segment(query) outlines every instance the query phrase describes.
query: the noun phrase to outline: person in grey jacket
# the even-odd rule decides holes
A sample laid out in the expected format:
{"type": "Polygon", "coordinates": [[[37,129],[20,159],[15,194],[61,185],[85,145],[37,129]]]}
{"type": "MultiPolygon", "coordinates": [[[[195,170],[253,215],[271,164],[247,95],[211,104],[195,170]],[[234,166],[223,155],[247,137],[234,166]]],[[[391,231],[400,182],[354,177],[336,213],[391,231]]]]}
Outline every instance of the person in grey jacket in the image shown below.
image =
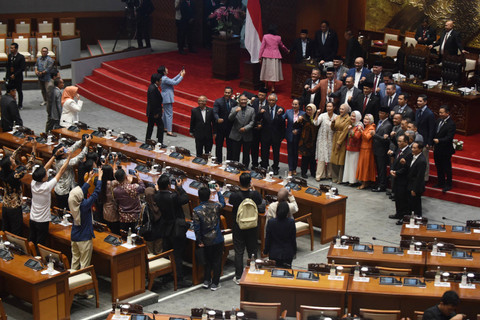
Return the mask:
{"type": "Polygon", "coordinates": [[[164,127],[167,131],[167,136],[177,136],[172,131],[173,112],[174,94],[174,86],[178,85],[182,81],[185,74],[185,69],[182,69],[179,74],[172,79],[167,77],[168,73],[168,69],[164,66],[160,66],[157,71],[161,76],[161,87],[163,102],[163,117],[164,127]]]}
{"type": "Polygon", "coordinates": [[[255,123],[255,110],[251,107],[247,106],[248,98],[244,95],[239,96],[239,106],[231,110],[228,118],[233,124],[229,137],[233,142],[233,161],[239,161],[241,148],[243,147],[243,157],[242,162],[248,169],[250,161],[250,149],[253,138],[253,127],[255,123]]]}
{"type": "Polygon", "coordinates": [[[62,114],[62,106],[61,101],[62,95],[62,91],[61,91],[64,87],[64,83],[63,79],[59,78],[58,78],[54,80],[54,89],[52,92],[51,105],[51,109],[50,118],[53,124],[52,125],[52,129],[56,129],[60,127],[60,118],[62,114]]]}

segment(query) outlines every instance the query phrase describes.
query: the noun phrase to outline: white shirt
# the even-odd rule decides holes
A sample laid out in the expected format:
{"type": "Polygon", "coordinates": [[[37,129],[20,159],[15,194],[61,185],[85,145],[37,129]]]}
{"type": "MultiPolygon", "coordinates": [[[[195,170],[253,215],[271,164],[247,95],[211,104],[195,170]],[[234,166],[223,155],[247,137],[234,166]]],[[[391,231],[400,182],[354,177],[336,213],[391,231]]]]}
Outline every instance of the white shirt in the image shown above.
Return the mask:
{"type": "Polygon", "coordinates": [[[421,153],[420,153],[416,155],[413,155],[413,156],[410,166],[412,166],[421,153]]]}
{"type": "Polygon", "coordinates": [[[362,76],[362,68],[360,71],[356,71],[355,74],[354,86],[358,88],[359,82],[362,76]]]}
{"type": "MultiPolygon", "coordinates": [[[[181,20],[181,12],[179,6],[178,9],[175,10],[175,19],[177,20],[181,20]]],[[[179,5],[180,1],[181,0],[175,0],[175,7],[177,7],[179,5]]]]}
{"type": "Polygon", "coordinates": [[[206,108],[202,109],[204,110],[200,109],[201,113],[204,123],[206,122],[206,108]]]}
{"type": "Polygon", "coordinates": [[[444,49],[446,42],[450,35],[452,30],[451,30],[445,34],[443,41],[440,47],[440,54],[443,54],[444,53],[444,49]]]}
{"type": "Polygon", "coordinates": [[[344,103],[345,103],[349,104],[348,103],[349,98],[353,96],[354,87],[350,88],[352,89],[347,89],[347,93],[346,94],[344,103]]]}
{"type": "MultiPolygon", "coordinates": [[[[310,103],[314,103],[314,100],[316,93],[312,93],[310,99],[310,103]]],[[[311,88],[313,89],[317,84],[318,86],[319,80],[314,81],[316,82],[312,82],[311,88]]]]}
{"type": "Polygon", "coordinates": [[[302,57],[306,57],[306,56],[307,40],[303,40],[301,41],[302,47],[302,57]]]}
{"type": "Polygon", "coordinates": [[[30,213],[30,220],[37,222],[47,222],[51,221],[51,215],[50,211],[51,203],[51,191],[55,186],[57,182],[56,178],[54,178],[49,181],[45,182],[38,182],[32,179],[31,185],[32,199],[32,203],[30,213]]]}

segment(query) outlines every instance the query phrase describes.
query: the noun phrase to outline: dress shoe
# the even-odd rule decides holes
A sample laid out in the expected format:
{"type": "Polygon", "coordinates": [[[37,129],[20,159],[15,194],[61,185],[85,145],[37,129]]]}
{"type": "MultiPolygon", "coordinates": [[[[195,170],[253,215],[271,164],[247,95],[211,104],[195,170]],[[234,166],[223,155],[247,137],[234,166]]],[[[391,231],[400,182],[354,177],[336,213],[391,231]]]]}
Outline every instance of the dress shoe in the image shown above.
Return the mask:
{"type": "Polygon", "coordinates": [[[161,146],[161,148],[167,148],[167,145],[166,145],[162,143],[161,146]]]}
{"type": "Polygon", "coordinates": [[[386,193],[386,195],[391,196],[392,193],[391,192],[387,190],[386,193]]]}
{"type": "Polygon", "coordinates": [[[394,200],[395,199],[394,195],[390,194],[389,197],[389,199],[394,200]]]}
{"type": "Polygon", "coordinates": [[[453,187],[449,186],[446,185],[442,190],[442,192],[446,193],[446,192],[451,190],[452,188],[453,187]]]}
{"type": "Polygon", "coordinates": [[[396,214],[392,215],[387,216],[389,217],[387,218],[392,219],[397,220],[402,218],[396,214]]]}
{"type": "Polygon", "coordinates": [[[308,175],[303,173],[301,175],[302,178],[307,179],[308,179],[308,175]]]}
{"type": "Polygon", "coordinates": [[[279,169],[274,169],[273,171],[274,175],[278,175],[279,173],[279,169]]]}
{"type": "Polygon", "coordinates": [[[442,189],[443,187],[444,189],[444,185],[438,184],[439,183],[436,184],[431,187],[436,188],[442,189]]]}
{"type": "Polygon", "coordinates": [[[401,219],[397,221],[396,224],[397,225],[403,225],[403,219],[401,219]]]}
{"type": "Polygon", "coordinates": [[[251,170],[256,170],[258,167],[258,165],[252,165],[251,168],[251,170]]]}
{"type": "Polygon", "coordinates": [[[190,281],[184,280],[180,280],[182,281],[179,281],[177,286],[180,288],[184,288],[191,287],[192,283],[190,281]]]}
{"type": "Polygon", "coordinates": [[[386,189],[381,187],[378,187],[374,188],[370,191],[375,192],[384,192],[385,190],[386,189]]]}
{"type": "Polygon", "coordinates": [[[173,132],[169,133],[167,131],[167,136],[177,137],[178,136],[174,133],[173,132]]]}

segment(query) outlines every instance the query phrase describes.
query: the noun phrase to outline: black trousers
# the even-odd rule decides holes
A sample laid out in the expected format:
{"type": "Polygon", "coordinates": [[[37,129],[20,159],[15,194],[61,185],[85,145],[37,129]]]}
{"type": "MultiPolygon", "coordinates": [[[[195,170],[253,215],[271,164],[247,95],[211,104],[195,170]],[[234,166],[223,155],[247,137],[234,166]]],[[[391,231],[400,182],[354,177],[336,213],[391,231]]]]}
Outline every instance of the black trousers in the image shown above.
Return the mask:
{"type": "Polygon", "coordinates": [[[287,141],[288,162],[288,165],[289,171],[294,171],[297,169],[298,165],[298,158],[299,154],[298,153],[298,149],[300,138],[301,137],[297,134],[298,135],[293,135],[292,141],[287,141]]]}
{"type": "Polygon", "coordinates": [[[190,52],[194,50],[193,41],[193,33],[194,25],[193,23],[183,22],[184,21],[180,22],[180,32],[179,43],[178,47],[179,51],[183,51],[184,46],[185,48],[185,43],[187,43],[190,52]]]}
{"type": "Polygon", "coordinates": [[[155,125],[157,125],[157,141],[163,144],[164,129],[164,125],[163,120],[161,114],[156,118],[153,115],[148,117],[148,122],[146,136],[145,140],[150,139],[152,135],[153,131],[155,125]]]}
{"type": "Polygon", "coordinates": [[[119,235],[120,235],[120,222],[112,222],[106,221],[107,226],[108,226],[112,233],[119,235]]]}
{"type": "Polygon", "coordinates": [[[175,22],[177,30],[177,46],[179,51],[183,51],[183,47],[181,47],[183,34],[182,33],[182,25],[181,20],[175,20],[175,22]]]}
{"type": "Polygon", "coordinates": [[[272,168],[276,170],[280,169],[279,168],[279,164],[281,140],[280,141],[271,139],[273,140],[267,141],[269,140],[262,140],[261,149],[261,166],[264,168],[268,168],[269,166],[270,147],[272,147],[273,155],[273,164],[272,168]]]}
{"type": "Polygon", "coordinates": [[[252,166],[258,167],[259,163],[259,155],[260,139],[261,133],[259,130],[255,130],[254,128],[253,135],[253,139],[251,145],[251,156],[252,166]]]}
{"type": "Polygon", "coordinates": [[[387,154],[379,156],[375,155],[374,157],[377,170],[377,187],[382,188],[386,188],[387,182],[387,169],[388,157],[387,154]]]}
{"type": "Polygon", "coordinates": [[[401,183],[398,183],[398,179],[395,179],[395,182],[393,186],[392,190],[395,195],[395,200],[396,214],[398,217],[402,217],[409,214],[409,204],[408,206],[409,199],[407,187],[407,186],[401,183]]]}
{"type": "Polygon", "coordinates": [[[61,209],[67,208],[65,209],[69,210],[68,200],[69,194],[63,195],[58,195],[55,191],[56,206],[61,209]]]}
{"type": "Polygon", "coordinates": [[[412,196],[409,190],[409,195],[410,213],[413,211],[416,217],[417,216],[422,216],[422,211],[421,194],[416,194],[416,196],[412,196]]]}
{"type": "Polygon", "coordinates": [[[226,140],[227,150],[226,160],[233,160],[233,140],[232,140],[228,137],[230,132],[225,130],[218,130],[217,133],[215,140],[216,148],[215,152],[217,160],[219,161],[223,161],[223,148],[224,140],[226,140]]]}
{"type": "Polygon", "coordinates": [[[235,161],[239,161],[241,149],[243,148],[243,153],[242,162],[248,169],[250,162],[250,154],[251,142],[247,142],[242,139],[238,141],[233,140],[233,160],[235,161]]]}
{"type": "Polygon", "coordinates": [[[235,255],[235,261],[234,259],[235,267],[235,276],[238,281],[243,273],[243,256],[246,247],[249,259],[253,254],[256,258],[257,252],[257,227],[251,229],[241,230],[235,223],[233,230],[233,240],[235,255]]]}
{"type": "Polygon", "coordinates": [[[213,142],[213,138],[211,137],[206,137],[202,138],[195,138],[196,154],[197,156],[201,156],[202,154],[206,154],[210,153],[212,148],[213,142]]]}
{"type": "Polygon", "coordinates": [[[309,168],[312,177],[315,177],[316,173],[316,164],[315,153],[311,154],[313,155],[306,155],[302,156],[301,171],[302,174],[307,174],[309,168]]]}
{"type": "Polygon", "coordinates": [[[438,183],[441,186],[452,186],[452,165],[451,161],[452,155],[448,154],[441,154],[434,152],[434,158],[436,169],[437,169],[438,183]]]}
{"type": "Polygon", "coordinates": [[[2,212],[3,231],[7,231],[19,236],[23,236],[22,228],[23,224],[23,216],[21,207],[15,208],[9,208],[3,207],[2,212]]]}
{"type": "Polygon", "coordinates": [[[47,246],[47,238],[49,234],[49,222],[37,222],[30,220],[29,223],[30,228],[30,232],[29,241],[33,242],[35,245],[40,244],[47,246]]]}
{"type": "Polygon", "coordinates": [[[164,247],[164,251],[166,251],[172,249],[174,250],[174,257],[176,265],[177,277],[178,281],[182,281],[184,276],[183,269],[183,255],[185,250],[186,244],[186,237],[181,238],[171,237],[166,237],[163,241],[164,247]]]}
{"type": "Polygon", "coordinates": [[[23,82],[23,76],[19,79],[15,79],[13,82],[14,88],[16,89],[18,97],[18,106],[19,108],[23,107],[23,88],[22,90],[23,82]]]}
{"type": "Polygon", "coordinates": [[[224,242],[222,242],[217,244],[209,246],[204,246],[205,252],[204,278],[204,280],[210,282],[211,280],[213,284],[218,285],[220,279],[222,258],[223,254],[224,242]],[[213,276],[211,275],[213,270],[213,276]]]}
{"type": "Polygon", "coordinates": [[[147,48],[151,48],[150,39],[151,19],[150,15],[146,17],[139,17],[137,20],[137,40],[138,48],[142,48],[143,46],[143,39],[145,39],[145,45],[147,48]]]}

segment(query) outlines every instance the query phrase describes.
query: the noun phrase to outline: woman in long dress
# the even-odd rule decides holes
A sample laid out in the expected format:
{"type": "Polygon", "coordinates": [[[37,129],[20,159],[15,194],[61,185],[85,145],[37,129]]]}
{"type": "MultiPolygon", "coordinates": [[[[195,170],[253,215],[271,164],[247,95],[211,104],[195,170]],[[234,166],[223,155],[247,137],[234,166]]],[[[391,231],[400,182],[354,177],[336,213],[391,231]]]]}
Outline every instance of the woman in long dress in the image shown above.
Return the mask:
{"type": "Polygon", "coordinates": [[[161,76],[161,91],[163,102],[163,117],[164,127],[167,132],[167,135],[175,137],[177,135],[172,132],[173,113],[174,93],[174,86],[178,85],[183,79],[185,74],[185,69],[182,69],[179,74],[172,79],[168,77],[168,70],[165,66],[161,66],[156,70],[161,76]]]}
{"type": "Polygon", "coordinates": [[[260,81],[265,81],[266,83],[265,87],[268,87],[268,82],[271,82],[271,92],[275,92],[275,82],[283,80],[283,76],[281,60],[282,56],[279,49],[281,49],[288,53],[290,52],[287,47],[283,44],[280,36],[276,35],[276,26],[270,26],[267,35],[266,33],[263,37],[259,54],[259,58],[262,62],[260,77],[260,81]]]}
{"type": "Polygon", "coordinates": [[[330,179],[331,177],[331,168],[330,161],[332,149],[332,144],[333,132],[331,128],[331,122],[338,116],[334,112],[334,107],[333,103],[329,102],[326,106],[326,112],[321,113],[321,109],[317,111],[316,116],[314,120],[314,125],[319,126],[316,145],[316,156],[317,162],[316,177],[316,181],[320,181],[325,178],[330,179]]]}
{"type": "Polygon", "coordinates": [[[372,149],[372,137],[374,136],[376,127],[373,115],[366,114],[363,121],[365,128],[362,132],[362,140],[361,144],[360,149],[359,159],[357,168],[356,179],[362,183],[357,189],[361,190],[368,187],[369,183],[374,182],[376,177],[376,173],[374,157],[372,149]]]}
{"type": "Polygon", "coordinates": [[[315,177],[316,167],[315,157],[316,151],[315,152],[318,129],[317,126],[315,126],[313,122],[313,118],[316,112],[316,107],[313,103],[307,105],[305,114],[301,118],[303,125],[298,151],[302,155],[301,174],[302,178],[308,178],[307,172],[310,167],[310,172],[313,178],[314,175],[315,177]]]}
{"type": "Polygon", "coordinates": [[[60,126],[67,128],[73,125],[77,121],[79,121],[79,115],[78,115],[82,108],[84,102],[80,98],[78,91],[78,87],[74,86],[69,86],[64,89],[61,100],[62,108],[62,114],[60,120],[60,126]]]}
{"type": "Polygon", "coordinates": [[[364,127],[361,121],[362,117],[359,111],[354,110],[351,114],[350,118],[351,122],[349,129],[346,150],[344,173],[342,181],[344,183],[348,183],[352,185],[357,183],[356,175],[361,143],[362,139],[362,131],[364,127]]]}
{"type": "Polygon", "coordinates": [[[334,133],[332,141],[332,152],[330,161],[332,169],[332,183],[338,183],[342,181],[345,161],[346,145],[346,141],[350,123],[350,119],[349,114],[351,110],[350,106],[347,104],[342,104],[339,109],[339,116],[334,119],[331,123],[331,128],[334,133]]]}

